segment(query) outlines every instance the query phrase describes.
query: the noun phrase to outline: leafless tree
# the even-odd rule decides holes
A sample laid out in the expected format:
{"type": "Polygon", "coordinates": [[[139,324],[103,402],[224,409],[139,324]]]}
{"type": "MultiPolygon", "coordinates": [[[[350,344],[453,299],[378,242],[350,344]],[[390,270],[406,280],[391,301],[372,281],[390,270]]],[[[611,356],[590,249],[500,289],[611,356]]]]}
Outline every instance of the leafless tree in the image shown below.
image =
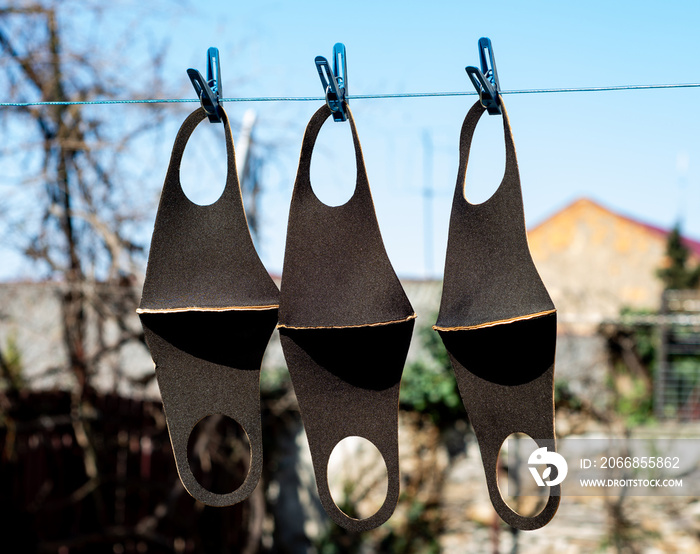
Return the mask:
{"type": "MultiPolygon", "coordinates": [[[[139,184],[139,175],[129,169],[130,154],[144,135],[161,124],[162,109],[156,106],[140,107],[141,113],[124,117],[125,107],[113,106],[67,105],[62,103],[144,97],[158,87],[162,51],[157,51],[148,60],[150,81],[129,78],[138,67],[119,73],[114,67],[122,58],[95,46],[108,44],[94,35],[96,28],[105,33],[104,12],[95,5],[78,13],[75,1],[37,0],[31,2],[15,1],[0,10],[0,84],[6,98],[16,102],[51,102],[55,105],[3,108],[0,118],[5,138],[0,152],[12,178],[5,181],[2,205],[3,239],[32,260],[41,278],[57,281],[63,286],[64,342],[69,369],[75,380],[79,397],[90,384],[90,378],[107,345],[88,349],[86,327],[89,307],[100,317],[108,314],[102,289],[131,283],[137,271],[137,258],[144,250],[134,231],[143,211],[134,192],[139,184]]],[[[115,318],[124,333],[117,346],[133,334],[120,317],[115,318]]],[[[113,47],[123,46],[116,40],[113,47]]]]}
{"type": "MultiPolygon", "coordinates": [[[[176,87],[169,87],[162,74],[166,49],[151,35],[143,12],[164,14],[174,3],[149,3],[147,8],[129,0],[106,3],[96,0],[9,0],[0,7],[0,86],[3,101],[29,105],[0,107],[0,164],[0,249],[13,248],[36,272],[36,279],[51,281],[60,293],[61,319],[65,365],[53,369],[72,378],[70,419],[74,439],[80,447],[85,480],[68,498],[44,498],[31,505],[60,505],[69,507],[86,500],[100,522],[97,534],[84,534],[71,539],[78,550],[91,542],[120,541],[127,537],[146,542],[170,538],[167,521],[182,516],[177,507],[190,502],[191,519],[174,534],[198,525],[214,525],[218,519],[194,506],[177,479],[168,482],[169,492],[159,489],[159,506],[130,529],[123,523],[127,503],[122,499],[119,510],[109,506],[110,494],[127,499],[129,486],[126,477],[127,460],[169,448],[162,418],[152,417],[157,424],[151,429],[129,429],[125,421],[117,439],[105,433],[109,417],[96,418],[95,406],[104,405],[106,396],[97,396],[95,378],[102,363],[126,344],[144,339],[134,312],[138,299],[137,284],[145,267],[147,241],[167,158],[160,155],[158,165],[148,153],[173,107],[155,104],[133,105],[92,105],[93,101],[182,97],[184,87],[193,94],[183,70],[176,87]],[[119,458],[116,473],[109,468],[115,455],[119,458]],[[139,436],[137,450],[125,444],[139,436]]],[[[261,488],[243,507],[220,512],[227,521],[219,530],[254,553],[258,548],[266,502],[261,488]]],[[[253,119],[249,114],[242,124],[239,166],[253,233],[256,225],[255,197],[260,185],[261,147],[252,138],[253,119]]],[[[161,476],[138,485],[144,498],[175,474],[164,470],[161,476]]],[[[13,377],[13,360],[0,351],[0,380],[13,377]]],[[[18,395],[11,399],[0,392],[0,417],[5,417],[18,395]]],[[[132,400],[120,398],[118,403],[124,410],[132,400]]],[[[50,427],[61,426],[56,417],[50,427]]]]}
{"type": "Polygon", "coordinates": [[[101,478],[95,444],[85,417],[86,399],[92,392],[91,379],[104,356],[131,340],[142,340],[140,330],[126,322],[134,303],[124,300],[130,294],[143,247],[134,228],[143,213],[133,192],[139,185],[139,174],[129,169],[129,155],[147,133],[160,126],[163,110],[150,105],[131,117],[123,116],[126,108],[68,104],[72,102],[145,97],[158,87],[163,49],[143,58],[150,80],[130,78],[142,68],[117,71],[122,55],[114,55],[131,40],[127,36],[109,41],[104,39],[108,13],[97,4],[59,0],[16,1],[0,6],[0,85],[4,99],[18,103],[49,102],[54,104],[4,108],[0,113],[3,137],[0,155],[5,167],[0,213],[3,243],[12,245],[33,262],[39,277],[56,282],[60,296],[66,369],[73,378],[71,417],[76,441],[82,447],[87,486],[97,493],[101,478]],[[99,331],[107,320],[117,323],[121,336],[108,343],[99,331]],[[96,338],[88,336],[90,320],[98,331],[96,338]]]}

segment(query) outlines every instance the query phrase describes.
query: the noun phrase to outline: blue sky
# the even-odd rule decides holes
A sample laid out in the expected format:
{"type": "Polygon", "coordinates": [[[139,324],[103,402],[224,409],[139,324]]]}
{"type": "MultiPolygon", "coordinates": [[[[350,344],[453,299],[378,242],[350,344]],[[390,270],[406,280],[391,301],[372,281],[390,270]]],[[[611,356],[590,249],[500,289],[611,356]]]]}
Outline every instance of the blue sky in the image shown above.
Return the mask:
{"type": "MultiPolygon", "coordinates": [[[[205,28],[210,21],[215,34],[196,34],[184,44],[172,42],[172,48],[202,68],[206,47],[214,44],[221,50],[226,96],[315,96],[322,92],[312,59],[318,54],[330,57],[334,42],[343,42],[347,49],[350,94],[392,93],[472,90],[463,67],[478,64],[477,40],[483,35],[491,38],[503,90],[643,84],[700,82],[700,37],[696,25],[700,15],[698,2],[643,2],[379,2],[359,1],[350,3],[300,2],[210,3],[211,13],[183,24],[188,28],[205,28]]],[[[614,209],[657,225],[671,226],[682,216],[685,233],[700,237],[700,132],[700,89],[505,96],[518,151],[527,221],[530,227],[580,196],[589,196],[614,209]]],[[[418,277],[441,272],[452,194],[456,181],[459,128],[475,97],[359,100],[350,103],[358,127],[381,228],[389,254],[399,274],[418,277]],[[434,192],[431,233],[425,233],[422,189],[425,185],[423,137],[427,132],[433,145],[431,180],[434,192]],[[432,236],[432,262],[426,263],[424,237],[432,236]]],[[[278,120],[289,143],[286,164],[270,171],[270,190],[261,198],[265,225],[260,247],[264,259],[273,271],[281,267],[286,216],[303,127],[317,106],[314,102],[294,104],[254,104],[264,136],[274,139],[278,120]]],[[[489,116],[478,129],[466,194],[484,200],[499,183],[503,168],[502,126],[499,117],[489,116]]],[[[313,181],[323,199],[343,198],[353,184],[342,176],[353,173],[347,125],[330,122],[323,169],[313,181]],[[333,153],[333,139],[345,146],[333,153]]],[[[227,108],[232,115],[245,107],[231,103],[227,108]]]]}
{"type": "MultiPolygon", "coordinates": [[[[320,96],[323,91],[313,62],[316,55],[330,56],[335,41],[347,45],[349,94],[396,93],[473,90],[463,67],[478,64],[477,40],[484,35],[492,40],[501,85],[504,90],[700,82],[699,2],[692,1],[660,2],[636,1],[602,2],[507,1],[387,2],[361,0],[345,3],[311,1],[201,2],[189,7],[177,4],[149,24],[149,32],[168,41],[167,76],[187,96],[194,94],[184,71],[190,66],[204,71],[207,47],[219,47],[225,97],[320,96]]],[[[700,238],[700,89],[691,89],[504,96],[515,136],[528,226],[533,226],[578,197],[588,196],[615,210],[653,224],[669,227],[682,218],[685,234],[700,238]]],[[[351,105],[361,140],[378,217],[389,256],[400,277],[440,276],[442,269],[452,194],[456,180],[459,129],[475,96],[442,98],[353,100],[351,105]],[[427,220],[422,192],[428,180],[435,196],[427,220]],[[426,176],[425,137],[432,143],[431,171],[426,176]]],[[[260,199],[262,212],[261,257],[270,271],[281,273],[288,210],[303,130],[319,102],[277,103],[227,103],[228,116],[239,121],[247,108],[256,110],[258,139],[275,144],[275,154],[265,171],[265,189],[260,199]]],[[[340,203],[351,194],[354,172],[348,124],[328,122],[323,128],[311,179],[321,199],[340,203]]],[[[498,185],[504,167],[501,117],[485,115],[477,133],[468,174],[467,197],[483,201],[498,185]]],[[[177,128],[190,106],[174,116],[162,138],[162,176],[177,128]]],[[[163,178],[149,186],[157,192],[163,178]]]]}

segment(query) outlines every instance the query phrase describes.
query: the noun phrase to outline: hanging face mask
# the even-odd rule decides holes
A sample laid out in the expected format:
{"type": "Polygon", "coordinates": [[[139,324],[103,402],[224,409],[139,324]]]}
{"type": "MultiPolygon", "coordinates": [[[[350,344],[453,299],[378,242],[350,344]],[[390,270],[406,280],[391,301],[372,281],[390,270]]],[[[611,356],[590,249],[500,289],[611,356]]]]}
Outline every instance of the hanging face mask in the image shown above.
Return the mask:
{"type": "Polygon", "coordinates": [[[334,207],[323,204],[313,192],[310,181],[310,167],[313,148],[321,127],[332,113],[326,105],[315,113],[306,129],[290,210],[280,300],[280,332],[282,345],[308,438],[320,499],[326,511],[335,522],[351,531],[365,531],[381,525],[394,511],[399,494],[398,439],[398,406],[400,381],[413,329],[415,314],[388,259],[380,234],[354,121],[348,109],[356,156],[357,178],[355,192],[347,203],[334,207]],[[388,493],[377,513],[365,519],[353,519],[340,510],[332,498],[328,481],[328,462],[335,445],[350,436],[359,436],[373,443],[382,455],[388,473],[388,493]]]}
{"type": "Polygon", "coordinates": [[[527,243],[519,174],[514,145],[507,114],[503,106],[503,117],[506,152],[505,174],[499,187],[490,199],[476,206],[466,200],[464,187],[469,151],[476,126],[485,109],[478,101],[467,114],[462,128],[460,144],[460,166],[451,214],[440,312],[435,328],[440,334],[450,356],[463,402],[479,443],[491,501],[501,518],[511,526],[522,530],[539,528],[549,522],[556,512],[560,497],[560,485],[552,486],[545,508],[535,517],[525,517],[512,510],[504,501],[498,487],[498,458],[501,446],[509,435],[520,432],[528,434],[538,445],[553,452],[555,447],[553,385],[556,326],[555,308],[534,266],[527,243]]]}
{"type": "Polygon", "coordinates": [[[180,163],[188,140],[196,127],[207,115],[199,108],[185,120],[176,138],[157,213],[141,303],[138,311],[155,365],[157,378],[179,475],[187,491],[199,501],[211,506],[227,506],[244,500],[256,487],[262,470],[262,439],[259,392],[260,367],[263,355],[277,320],[279,291],[257,256],[247,224],[237,175],[233,142],[226,113],[221,110],[226,140],[228,172],[224,191],[216,202],[207,206],[196,205],[187,198],[181,187],[179,176],[180,163]],[[250,445],[249,471],[239,489],[223,494],[213,493],[201,485],[194,476],[187,456],[188,440],[195,425],[208,415],[223,415],[236,421],[244,430],[250,445]]]}

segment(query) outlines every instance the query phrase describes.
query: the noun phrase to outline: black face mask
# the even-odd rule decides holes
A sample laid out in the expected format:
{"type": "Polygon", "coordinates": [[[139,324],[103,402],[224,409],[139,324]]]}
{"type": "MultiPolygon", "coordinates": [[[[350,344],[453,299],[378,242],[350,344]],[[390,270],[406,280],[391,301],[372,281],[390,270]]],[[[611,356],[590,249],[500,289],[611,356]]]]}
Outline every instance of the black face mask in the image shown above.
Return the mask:
{"type": "Polygon", "coordinates": [[[311,452],[320,500],[334,522],[352,531],[365,531],[383,524],[394,512],[399,494],[398,437],[398,406],[400,381],[414,324],[415,314],[389,261],[380,235],[358,138],[352,115],[348,112],[356,154],[357,180],[353,196],[343,206],[331,207],[323,204],[312,191],[310,180],[311,156],[320,128],[332,113],[326,105],[315,113],[306,129],[290,211],[281,290],[279,327],[283,349],[299,405],[311,452]],[[351,518],[338,508],[329,491],[327,468],[331,453],[340,440],[350,436],[359,436],[372,442],[383,456],[388,476],[388,493],[383,504],[375,514],[365,519],[351,518]]]}
{"type": "Polygon", "coordinates": [[[260,366],[264,352],[277,321],[279,291],[257,256],[247,224],[237,175],[234,150],[228,120],[222,109],[222,119],[225,129],[228,171],[225,189],[219,199],[210,206],[197,206],[184,195],[179,178],[180,165],[187,141],[198,124],[207,117],[199,108],[185,120],[176,138],[157,213],[141,303],[138,310],[147,342],[153,358],[178,471],[183,484],[191,495],[209,506],[227,506],[244,500],[256,487],[262,471],[262,440],[259,389],[260,366]],[[247,434],[251,450],[250,467],[243,483],[235,491],[224,494],[212,493],[196,480],[187,457],[188,440],[195,425],[205,417],[218,414],[236,420],[247,434]]]}
{"type": "Polygon", "coordinates": [[[503,107],[506,164],[504,178],[493,196],[477,206],[466,201],[464,187],[469,152],[476,125],[485,110],[478,101],[468,113],[463,124],[460,143],[460,166],[451,214],[441,305],[438,320],[434,328],[439,332],[449,353],[463,402],[479,443],[491,500],[497,512],[506,523],[518,529],[537,529],[550,521],[559,506],[560,484],[551,487],[549,500],[542,512],[532,518],[519,515],[508,507],[498,489],[497,462],[502,443],[511,433],[525,432],[543,448],[555,449],[553,386],[554,361],[556,338],[556,311],[531,258],[527,242],[519,174],[514,145],[507,114],[503,107]]]}

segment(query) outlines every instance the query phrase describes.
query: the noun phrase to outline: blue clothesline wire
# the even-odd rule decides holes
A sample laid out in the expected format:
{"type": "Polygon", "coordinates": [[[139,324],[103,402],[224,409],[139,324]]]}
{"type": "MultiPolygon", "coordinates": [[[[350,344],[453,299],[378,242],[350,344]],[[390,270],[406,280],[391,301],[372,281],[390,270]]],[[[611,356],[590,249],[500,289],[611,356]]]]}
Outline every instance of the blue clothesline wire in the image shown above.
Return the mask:
{"type": "MultiPolygon", "coordinates": [[[[637,90],[691,88],[700,88],[700,83],[681,83],[673,84],[633,85],[537,89],[507,90],[500,91],[501,95],[589,92],[622,91],[637,90]]],[[[200,99],[192,98],[186,99],[128,99],[77,101],[35,102],[0,102],[0,107],[24,107],[47,106],[84,105],[144,104],[198,103],[200,99]]],[[[348,95],[348,100],[381,99],[466,96],[477,95],[476,91],[461,91],[457,92],[433,92],[411,93],[348,95]]],[[[299,97],[282,96],[278,97],[244,97],[222,98],[220,102],[290,102],[325,101],[325,97],[299,97]]]]}

